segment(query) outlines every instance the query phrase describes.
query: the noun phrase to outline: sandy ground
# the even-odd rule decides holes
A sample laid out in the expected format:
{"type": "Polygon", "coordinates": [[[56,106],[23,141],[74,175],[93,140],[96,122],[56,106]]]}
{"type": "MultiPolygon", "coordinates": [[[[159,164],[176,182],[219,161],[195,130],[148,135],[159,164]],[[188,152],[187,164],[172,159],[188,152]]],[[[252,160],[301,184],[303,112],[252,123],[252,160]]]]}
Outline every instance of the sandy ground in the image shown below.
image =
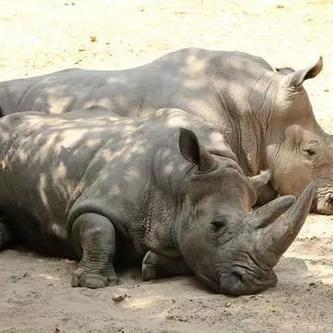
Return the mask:
{"type": "MultiPolygon", "coordinates": [[[[114,69],[138,66],[174,49],[190,46],[229,50],[236,49],[262,56],[275,67],[288,66],[299,68],[315,62],[320,53],[324,58],[324,70],[318,78],[305,83],[312,100],[316,116],[325,129],[333,133],[332,99],[333,57],[333,1],[302,0],[288,1],[263,0],[241,1],[210,1],[206,0],[186,1],[160,1],[64,0],[60,1],[16,0],[6,1],[0,0],[0,80],[33,75],[70,67],[114,69]]],[[[258,295],[233,298],[209,293],[193,278],[177,278],[146,283],[140,281],[140,272],[135,270],[121,273],[122,282],[119,286],[98,290],[70,287],[70,275],[77,263],[65,259],[49,258],[18,249],[4,251],[0,255],[0,332],[292,332],[333,332],[333,217],[311,215],[308,219],[299,236],[276,268],[279,282],[276,287],[258,295]]]]}

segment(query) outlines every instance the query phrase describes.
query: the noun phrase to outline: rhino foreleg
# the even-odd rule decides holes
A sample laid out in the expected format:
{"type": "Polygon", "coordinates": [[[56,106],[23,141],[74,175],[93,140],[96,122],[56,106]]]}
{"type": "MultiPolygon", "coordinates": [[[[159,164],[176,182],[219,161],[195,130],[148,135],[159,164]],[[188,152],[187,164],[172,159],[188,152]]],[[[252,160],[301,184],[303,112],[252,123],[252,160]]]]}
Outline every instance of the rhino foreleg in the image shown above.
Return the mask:
{"type": "Polygon", "coordinates": [[[74,221],[72,229],[72,237],[74,245],[77,251],[82,257],[77,270],[73,273],[72,280],[72,286],[76,287],[101,288],[111,284],[116,284],[118,280],[113,267],[113,259],[116,247],[115,230],[112,222],[103,216],[95,213],[87,213],[80,216],[74,221]]]}
{"type": "Polygon", "coordinates": [[[2,221],[0,217],[0,250],[3,250],[7,248],[12,243],[13,239],[13,235],[10,229],[7,224],[2,221]]]}
{"type": "Polygon", "coordinates": [[[161,255],[155,253],[151,251],[148,251],[145,256],[142,263],[142,280],[146,281],[154,279],[170,277],[178,275],[191,275],[192,273],[185,263],[181,257],[174,258],[161,255]]]}

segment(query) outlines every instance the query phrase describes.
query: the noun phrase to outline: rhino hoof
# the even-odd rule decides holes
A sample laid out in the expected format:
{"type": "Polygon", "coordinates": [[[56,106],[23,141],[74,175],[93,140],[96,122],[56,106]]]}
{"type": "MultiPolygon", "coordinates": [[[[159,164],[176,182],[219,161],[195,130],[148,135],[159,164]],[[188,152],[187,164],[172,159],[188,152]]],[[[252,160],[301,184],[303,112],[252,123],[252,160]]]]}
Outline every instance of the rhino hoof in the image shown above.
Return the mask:
{"type": "Polygon", "coordinates": [[[158,278],[158,275],[156,269],[155,270],[154,265],[148,264],[143,264],[142,267],[142,279],[143,281],[147,281],[152,280],[158,278]]]}
{"type": "Polygon", "coordinates": [[[89,273],[83,274],[73,272],[72,281],[71,283],[72,287],[84,287],[93,289],[102,288],[106,287],[110,285],[116,285],[119,281],[119,279],[115,277],[109,277],[101,275],[94,273],[89,273]]]}

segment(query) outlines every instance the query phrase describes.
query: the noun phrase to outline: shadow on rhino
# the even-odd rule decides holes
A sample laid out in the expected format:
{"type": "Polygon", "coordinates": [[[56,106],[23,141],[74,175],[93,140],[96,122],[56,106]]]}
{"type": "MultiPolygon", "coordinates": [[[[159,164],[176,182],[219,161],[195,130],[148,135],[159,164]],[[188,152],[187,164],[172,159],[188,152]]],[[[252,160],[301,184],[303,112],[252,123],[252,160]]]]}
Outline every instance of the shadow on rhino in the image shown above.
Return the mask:
{"type": "Polygon", "coordinates": [[[316,77],[322,69],[322,59],[312,66],[296,71],[290,68],[274,69],[262,58],[239,52],[212,51],[192,48],[179,50],[165,55],[149,64],[131,69],[115,71],[98,71],[71,69],[42,76],[19,80],[8,81],[0,83],[0,107],[3,114],[32,110],[50,113],[61,113],[82,109],[103,107],[122,116],[137,118],[155,112],[158,108],[169,107],[180,108],[200,117],[214,126],[216,130],[222,132],[246,175],[253,176],[266,169],[272,170],[272,180],[258,195],[258,203],[262,204],[279,195],[299,195],[308,183],[313,180],[319,187],[313,203],[312,210],[323,214],[333,214],[333,158],[332,137],[324,132],[316,122],[308,96],[302,85],[303,81],[316,77]]]}
{"type": "Polygon", "coordinates": [[[76,257],[80,263],[72,278],[72,287],[99,288],[119,282],[113,264],[117,256],[125,258],[134,254],[142,260],[142,279],[146,280],[188,274],[193,274],[207,287],[216,292],[235,295],[255,293],[275,285],[277,280],[273,268],[299,232],[309,211],[316,189],[314,183],[309,184],[296,200],[293,196],[282,196],[253,211],[252,207],[257,199],[257,192],[270,180],[271,172],[265,172],[253,177],[246,176],[224,136],[210,123],[179,109],[162,109],[139,119],[125,118],[113,115],[106,109],[92,111],[86,110],[59,115],[28,112],[9,115],[0,119],[0,206],[6,218],[0,223],[0,248],[5,248],[14,236],[29,247],[51,254],[76,257]]]}

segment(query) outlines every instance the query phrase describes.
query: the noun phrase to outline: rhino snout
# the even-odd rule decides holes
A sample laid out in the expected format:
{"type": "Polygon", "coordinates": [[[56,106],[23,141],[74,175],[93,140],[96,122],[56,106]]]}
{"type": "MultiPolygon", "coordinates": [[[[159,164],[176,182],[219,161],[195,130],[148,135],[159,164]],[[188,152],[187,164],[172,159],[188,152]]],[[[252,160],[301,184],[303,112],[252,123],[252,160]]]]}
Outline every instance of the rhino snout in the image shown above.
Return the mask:
{"type": "Polygon", "coordinates": [[[226,294],[237,296],[239,295],[254,294],[275,286],[277,282],[277,278],[274,272],[271,270],[263,277],[259,278],[258,276],[249,277],[248,274],[237,271],[227,272],[220,274],[219,283],[219,292],[226,294]]]}

